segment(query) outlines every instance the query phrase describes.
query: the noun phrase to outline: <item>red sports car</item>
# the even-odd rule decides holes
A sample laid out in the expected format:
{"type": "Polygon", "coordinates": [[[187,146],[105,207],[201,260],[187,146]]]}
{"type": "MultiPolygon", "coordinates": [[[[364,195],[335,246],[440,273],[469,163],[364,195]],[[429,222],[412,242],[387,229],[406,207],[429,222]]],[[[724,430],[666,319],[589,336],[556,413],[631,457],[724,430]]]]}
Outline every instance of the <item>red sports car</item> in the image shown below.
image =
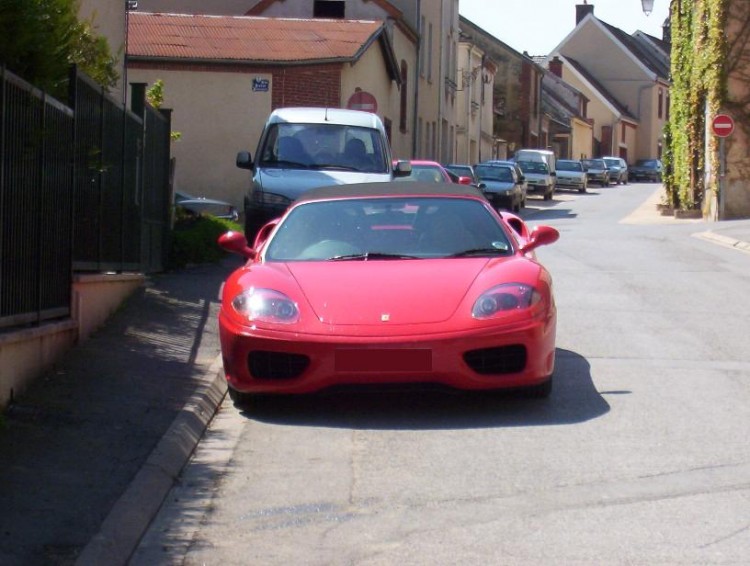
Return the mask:
{"type": "Polygon", "coordinates": [[[281,217],[261,228],[251,249],[242,233],[230,232],[219,238],[224,249],[244,255],[248,262],[230,276],[223,287],[219,319],[222,355],[230,395],[237,404],[256,394],[306,394],[337,385],[424,383],[470,390],[521,388],[533,396],[547,397],[551,390],[555,356],[556,311],[550,274],[535,258],[534,248],[557,241],[559,234],[553,227],[539,226],[530,231],[521,218],[509,213],[498,214],[473,187],[415,182],[355,184],[315,189],[304,194],[281,217]]]}

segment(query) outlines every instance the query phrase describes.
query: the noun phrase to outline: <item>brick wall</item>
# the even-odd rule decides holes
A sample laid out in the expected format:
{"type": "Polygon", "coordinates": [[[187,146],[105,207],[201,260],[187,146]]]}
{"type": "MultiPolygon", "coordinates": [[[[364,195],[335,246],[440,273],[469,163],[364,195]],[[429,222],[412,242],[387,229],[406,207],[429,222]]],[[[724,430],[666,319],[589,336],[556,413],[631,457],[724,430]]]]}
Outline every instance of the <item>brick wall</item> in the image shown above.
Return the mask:
{"type": "Polygon", "coordinates": [[[272,88],[272,104],[274,109],[282,107],[297,106],[338,107],[342,104],[341,95],[341,73],[342,69],[340,64],[329,64],[327,65],[311,65],[277,68],[273,71],[272,88]]]}

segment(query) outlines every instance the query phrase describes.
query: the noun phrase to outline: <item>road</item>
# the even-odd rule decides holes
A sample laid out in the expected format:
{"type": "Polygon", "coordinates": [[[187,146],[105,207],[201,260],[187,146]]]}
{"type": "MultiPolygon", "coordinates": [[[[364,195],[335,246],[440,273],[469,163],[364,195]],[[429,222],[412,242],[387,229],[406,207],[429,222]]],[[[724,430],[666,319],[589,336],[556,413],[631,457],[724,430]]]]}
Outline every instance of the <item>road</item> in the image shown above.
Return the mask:
{"type": "Polygon", "coordinates": [[[489,564],[746,564],[750,553],[750,354],[747,337],[750,333],[750,256],[691,237],[702,228],[689,221],[665,221],[653,214],[656,185],[632,184],[559,195],[550,204],[533,198],[522,215],[532,224],[551,224],[561,231],[560,241],[537,252],[554,276],[559,316],[555,388],[549,400],[528,400],[502,396],[447,396],[413,393],[314,398],[237,411],[226,400],[191,462],[133,557],[132,564],[384,565],[489,564]]]}

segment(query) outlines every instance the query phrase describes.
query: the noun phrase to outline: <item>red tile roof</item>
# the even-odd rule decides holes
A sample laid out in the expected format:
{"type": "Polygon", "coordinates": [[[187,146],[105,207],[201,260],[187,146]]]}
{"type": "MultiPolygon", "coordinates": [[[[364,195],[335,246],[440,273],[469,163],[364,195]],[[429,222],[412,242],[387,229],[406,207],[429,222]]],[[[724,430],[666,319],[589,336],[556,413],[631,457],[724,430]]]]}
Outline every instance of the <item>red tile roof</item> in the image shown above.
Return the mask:
{"type": "Polygon", "coordinates": [[[228,61],[276,62],[354,60],[384,31],[384,23],[380,21],[270,18],[239,16],[217,16],[128,12],[128,56],[135,59],[147,58],[228,61]]]}

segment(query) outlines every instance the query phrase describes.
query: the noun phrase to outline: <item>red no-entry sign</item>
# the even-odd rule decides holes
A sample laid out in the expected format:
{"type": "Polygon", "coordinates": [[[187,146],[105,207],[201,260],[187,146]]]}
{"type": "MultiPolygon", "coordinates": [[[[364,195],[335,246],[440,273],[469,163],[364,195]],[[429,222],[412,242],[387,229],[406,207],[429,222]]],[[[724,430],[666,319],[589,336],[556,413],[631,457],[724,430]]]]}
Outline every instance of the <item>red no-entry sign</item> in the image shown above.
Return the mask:
{"type": "Polygon", "coordinates": [[[719,137],[727,137],[731,135],[734,129],[734,121],[731,116],[724,114],[720,114],[715,116],[712,122],[712,130],[714,134],[719,137]]]}

